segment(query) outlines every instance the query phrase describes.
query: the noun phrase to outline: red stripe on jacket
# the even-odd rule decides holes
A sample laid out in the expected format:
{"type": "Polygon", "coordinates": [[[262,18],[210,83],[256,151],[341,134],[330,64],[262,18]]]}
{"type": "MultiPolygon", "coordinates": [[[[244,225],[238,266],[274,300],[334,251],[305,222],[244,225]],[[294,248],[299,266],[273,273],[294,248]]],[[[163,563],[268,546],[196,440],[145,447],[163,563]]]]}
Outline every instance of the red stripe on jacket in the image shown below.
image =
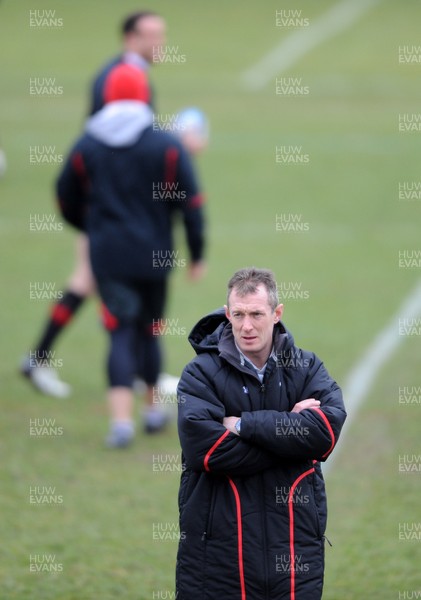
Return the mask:
{"type": "Polygon", "coordinates": [[[200,194],[197,194],[191,198],[189,202],[188,206],[190,209],[194,209],[199,207],[203,205],[205,203],[205,199],[204,195],[200,194]]]}
{"type": "Polygon", "coordinates": [[[165,167],[164,176],[165,182],[169,183],[173,183],[175,181],[177,164],[179,154],[178,149],[174,147],[167,148],[165,155],[165,167]]]}
{"type": "Polygon", "coordinates": [[[290,539],[290,570],[291,574],[290,585],[290,600],[295,600],[295,550],[294,527],[294,511],[293,496],[296,488],[299,482],[305,477],[315,471],[313,467],[303,473],[296,479],[291,487],[288,498],[289,519],[290,539]]]}
{"type": "Polygon", "coordinates": [[[208,464],[212,454],[230,432],[228,429],[227,429],[214,444],[207,453],[204,459],[204,466],[205,470],[209,472],[211,470],[210,469],[208,464]]]}
{"type": "Polygon", "coordinates": [[[71,162],[72,166],[79,180],[83,190],[85,192],[87,191],[89,184],[89,179],[84,160],[82,153],[77,152],[72,155],[71,162]]]}
{"type": "Polygon", "coordinates": [[[332,428],[327,418],[327,417],[320,408],[313,408],[312,410],[316,411],[322,418],[329,432],[331,439],[331,445],[327,452],[323,454],[322,458],[325,458],[330,454],[334,447],[336,442],[334,433],[332,428]]]}
{"type": "Polygon", "coordinates": [[[237,521],[238,555],[239,575],[240,579],[241,593],[241,600],[246,600],[246,594],[244,574],[243,553],[243,541],[242,526],[241,505],[239,493],[237,488],[233,481],[228,476],[228,479],[234,494],[236,507],[237,521]]]}

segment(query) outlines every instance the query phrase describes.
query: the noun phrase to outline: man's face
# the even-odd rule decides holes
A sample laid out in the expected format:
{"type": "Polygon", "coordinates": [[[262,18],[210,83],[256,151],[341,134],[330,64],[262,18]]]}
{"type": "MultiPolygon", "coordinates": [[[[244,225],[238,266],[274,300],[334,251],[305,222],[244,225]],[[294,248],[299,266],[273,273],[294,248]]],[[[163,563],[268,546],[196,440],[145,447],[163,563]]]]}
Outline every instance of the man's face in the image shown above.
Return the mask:
{"type": "Polygon", "coordinates": [[[269,304],[267,291],[264,285],[259,285],[255,293],[239,296],[234,287],[229,297],[229,305],[225,307],[226,315],[232,325],[233,335],[238,346],[245,356],[260,368],[265,364],[271,352],[274,325],[280,320],[283,312],[283,305],[279,304],[274,311],[269,304]]]}
{"type": "Polygon", "coordinates": [[[162,48],[166,42],[166,26],[164,20],[158,16],[151,15],[143,18],[137,22],[135,30],[130,35],[130,46],[131,50],[137,53],[150,63],[152,63],[155,56],[162,54],[162,48]]]}

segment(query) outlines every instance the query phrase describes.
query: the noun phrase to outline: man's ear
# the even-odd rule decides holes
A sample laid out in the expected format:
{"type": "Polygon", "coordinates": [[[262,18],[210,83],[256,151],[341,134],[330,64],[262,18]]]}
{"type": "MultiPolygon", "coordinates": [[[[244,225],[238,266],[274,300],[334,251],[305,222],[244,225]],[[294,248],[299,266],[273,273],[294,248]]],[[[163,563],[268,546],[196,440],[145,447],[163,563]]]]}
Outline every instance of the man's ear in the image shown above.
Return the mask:
{"type": "Polygon", "coordinates": [[[275,309],[274,314],[275,312],[275,323],[279,321],[282,317],[284,308],[284,305],[282,304],[278,304],[278,305],[275,309]]]}
{"type": "Polygon", "coordinates": [[[224,305],[225,313],[226,318],[229,320],[231,320],[231,316],[230,314],[229,307],[226,305],[224,305]]]}

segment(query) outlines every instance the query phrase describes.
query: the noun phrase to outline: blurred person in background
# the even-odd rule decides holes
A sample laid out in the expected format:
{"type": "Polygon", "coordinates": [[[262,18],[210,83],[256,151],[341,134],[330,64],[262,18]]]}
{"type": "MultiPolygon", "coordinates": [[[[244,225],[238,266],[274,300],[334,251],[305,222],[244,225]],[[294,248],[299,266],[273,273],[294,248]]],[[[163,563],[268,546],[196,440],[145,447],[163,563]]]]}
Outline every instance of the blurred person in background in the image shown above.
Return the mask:
{"type": "MultiPolygon", "coordinates": [[[[72,387],[60,379],[58,372],[53,368],[48,366],[48,357],[57,338],[70,323],[87,298],[93,295],[96,289],[89,259],[89,248],[87,236],[82,233],[77,236],[75,247],[75,267],[61,298],[54,304],[34,349],[23,360],[20,369],[22,374],[42,393],[59,398],[69,397],[72,387]]],[[[155,56],[163,50],[166,39],[166,25],[164,19],[157,13],[145,10],[130,14],[123,21],[121,27],[123,51],[103,66],[95,77],[91,86],[91,103],[90,114],[92,115],[103,107],[105,102],[104,93],[108,76],[114,67],[120,64],[130,64],[147,74],[155,56]]],[[[205,122],[200,131],[198,127],[198,115],[190,110],[188,114],[189,122],[183,121],[184,126],[179,128],[178,132],[188,150],[194,155],[200,152],[207,146],[207,135],[203,135],[208,126],[205,122]],[[191,121],[194,114],[195,120],[191,121]]],[[[175,394],[178,378],[162,372],[159,377],[159,386],[163,394],[175,394]]],[[[157,353],[158,338],[144,335],[145,360],[149,354],[157,353]]],[[[139,361],[139,377],[138,386],[140,390],[145,390],[144,369],[139,361]]],[[[152,98],[151,85],[149,80],[149,103],[152,108],[152,98]]]]}
{"type": "MultiPolygon", "coordinates": [[[[104,91],[107,78],[111,70],[118,64],[130,64],[148,73],[150,66],[158,61],[153,59],[159,58],[165,48],[166,38],[166,25],[164,19],[156,13],[151,11],[140,11],[129,15],[124,20],[121,27],[121,31],[123,42],[123,51],[104,65],[94,79],[91,89],[92,96],[90,114],[94,114],[104,106],[104,91]]],[[[153,107],[153,94],[150,82],[149,81],[150,93],[149,104],[153,107]]]]}
{"type": "Polygon", "coordinates": [[[147,364],[142,366],[147,387],[144,429],[151,433],[165,428],[167,415],[156,406],[154,393],[161,368],[160,346],[156,344],[146,355],[142,345],[145,335],[157,339],[154,329],[165,326],[164,314],[168,276],[174,264],[172,230],[175,218],[179,215],[183,218],[190,255],[188,270],[191,280],[199,280],[204,274],[204,221],[202,202],[190,156],[178,138],[171,134],[153,129],[153,112],[148,104],[149,92],[146,74],[131,65],[119,64],[110,72],[105,89],[105,106],[87,120],[84,133],[77,141],[67,159],[57,182],[57,193],[62,216],[76,228],[87,232],[92,270],[103,305],[103,319],[110,341],[107,369],[109,389],[108,394],[111,422],[107,444],[111,447],[125,447],[132,442],[135,432],[133,416],[134,401],[133,384],[138,368],[138,357],[143,356],[147,364]],[[160,200],[153,195],[156,189],[177,189],[183,192],[181,198],[160,200]]]}
{"type": "Polygon", "coordinates": [[[190,333],[189,340],[197,355],[183,370],[178,388],[178,423],[183,465],[179,492],[180,538],[176,570],[178,599],[219,598],[321,600],[324,569],[324,537],[327,513],[324,483],[320,463],[328,458],[335,446],[346,416],[341,390],[316,355],[297,347],[291,334],[282,323],[283,305],[279,304],[277,286],[272,272],[265,269],[248,268],[237,271],[229,281],[226,306],[202,318],[190,333]]]}

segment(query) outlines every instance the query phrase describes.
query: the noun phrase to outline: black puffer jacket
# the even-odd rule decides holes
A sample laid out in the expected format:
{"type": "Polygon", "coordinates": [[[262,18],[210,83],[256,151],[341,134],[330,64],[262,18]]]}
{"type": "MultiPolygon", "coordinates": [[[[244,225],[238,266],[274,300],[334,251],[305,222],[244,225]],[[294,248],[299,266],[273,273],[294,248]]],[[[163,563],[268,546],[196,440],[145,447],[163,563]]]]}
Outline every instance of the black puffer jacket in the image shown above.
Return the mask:
{"type": "Polygon", "coordinates": [[[333,450],[346,416],[340,389],[315,354],[297,348],[290,333],[279,322],[274,329],[274,347],[277,357],[269,359],[262,385],[252,368],[242,361],[235,346],[231,326],[221,309],[203,318],[194,328],[189,339],[197,354],[184,370],[178,387],[179,431],[184,465],[179,494],[180,524],[180,541],[177,560],[177,600],[319,600],[322,594],[324,562],[324,536],[327,512],[324,484],[319,462],[325,460],[333,450]],[[241,416],[241,437],[229,432],[222,424],[223,416],[241,416]],[[296,402],[312,397],[321,401],[320,409],[309,409],[296,413],[290,412],[296,402]]]}

